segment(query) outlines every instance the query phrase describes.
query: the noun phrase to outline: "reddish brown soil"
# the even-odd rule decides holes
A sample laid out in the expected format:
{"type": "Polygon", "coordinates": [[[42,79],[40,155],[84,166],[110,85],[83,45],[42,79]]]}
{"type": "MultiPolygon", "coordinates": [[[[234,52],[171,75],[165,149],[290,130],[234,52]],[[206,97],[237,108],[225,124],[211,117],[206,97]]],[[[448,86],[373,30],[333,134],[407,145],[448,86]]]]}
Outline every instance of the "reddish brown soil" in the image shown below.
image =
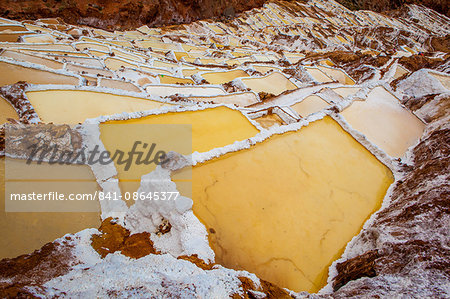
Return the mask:
{"type": "Polygon", "coordinates": [[[3,282],[0,282],[0,298],[35,298],[24,287],[36,286],[38,287],[53,278],[66,274],[74,264],[72,252],[72,247],[69,243],[71,237],[65,237],[69,239],[63,241],[62,244],[53,242],[45,245],[40,249],[30,254],[24,255],[11,259],[4,259],[0,261],[0,276],[3,282]]]}
{"type": "Polygon", "coordinates": [[[143,25],[158,26],[174,24],[189,23],[196,20],[217,17],[231,17],[240,12],[263,5],[266,0],[224,0],[220,1],[212,0],[140,0],[136,1],[126,0],[109,1],[105,0],[28,0],[21,1],[11,0],[1,0],[0,5],[0,16],[12,19],[33,19],[59,17],[69,24],[82,24],[109,30],[118,29],[133,29],[143,25]]]}
{"type": "Polygon", "coordinates": [[[211,270],[215,264],[213,263],[207,263],[203,260],[199,258],[197,254],[193,254],[195,255],[187,256],[188,255],[179,256],[178,259],[180,259],[188,261],[194,264],[198,267],[204,270],[211,270]]]}
{"type": "Polygon", "coordinates": [[[273,98],[274,96],[275,98],[275,95],[270,93],[263,92],[259,92],[258,94],[261,102],[263,102],[273,98]]]}
{"type": "Polygon", "coordinates": [[[395,92],[397,89],[397,85],[403,80],[407,78],[407,77],[411,74],[407,73],[398,78],[393,80],[390,84],[390,85],[393,89],[395,92]]]}
{"type": "Polygon", "coordinates": [[[338,273],[345,273],[345,275],[341,275],[336,278],[333,284],[333,287],[335,291],[350,281],[355,280],[362,277],[372,277],[376,276],[376,272],[374,268],[375,264],[375,259],[379,257],[378,251],[373,250],[367,252],[362,255],[346,261],[342,263],[338,263],[336,267],[338,273]]]}
{"type": "Polygon", "coordinates": [[[287,75],[288,75],[289,80],[290,78],[294,78],[300,81],[301,82],[311,82],[311,78],[309,74],[304,69],[296,67],[295,68],[295,64],[293,67],[288,67],[283,69],[282,72],[287,75]]]}
{"type": "Polygon", "coordinates": [[[230,82],[228,82],[223,84],[222,85],[225,91],[229,93],[238,92],[247,91],[235,85],[230,82]]]}
{"type": "Polygon", "coordinates": [[[99,229],[101,234],[92,236],[92,246],[103,258],[108,254],[120,251],[123,255],[137,259],[152,254],[159,254],[153,247],[153,243],[150,239],[150,234],[146,232],[142,233],[132,234],[120,225],[114,223],[111,218],[108,218],[103,221],[99,229]]]}
{"type": "Polygon", "coordinates": [[[399,59],[399,63],[406,68],[412,72],[414,72],[420,69],[424,68],[428,68],[432,69],[437,67],[443,64],[447,61],[450,60],[450,55],[447,55],[447,57],[445,60],[441,59],[435,59],[420,55],[411,55],[413,56],[406,57],[402,57],[399,59]]]}
{"type": "Polygon", "coordinates": [[[450,53],[450,34],[445,36],[439,37],[430,37],[429,43],[432,50],[446,53],[450,53]]]}
{"type": "Polygon", "coordinates": [[[260,298],[254,294],[253,291],[260,292],[264,293],[267,296],[263,298],[276,299],[283,299],[287,298],[291,299],[292,298],[289,293],[277,286],[269,282],[260,279],[261,287],[257,288],[254,284],[252,280],[246,277],[239,277],[240,282],[241,280],[241,285],[244,291],[244,295],[243,296],[236,294],[233,295],[232,299],[243,298],[247,299],[260,298]]]}

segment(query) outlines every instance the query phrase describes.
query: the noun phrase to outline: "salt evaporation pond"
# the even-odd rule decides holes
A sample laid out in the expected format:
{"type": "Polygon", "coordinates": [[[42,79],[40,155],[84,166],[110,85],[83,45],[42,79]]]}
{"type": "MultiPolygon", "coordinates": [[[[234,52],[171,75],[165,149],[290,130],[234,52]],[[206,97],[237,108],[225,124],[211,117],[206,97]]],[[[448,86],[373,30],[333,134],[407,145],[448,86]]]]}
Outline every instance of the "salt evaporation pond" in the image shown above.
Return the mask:
{"type": "MultiPolygon", "coordinates": [[[[208,229],[210,244],[216,254],[216,261],[226,267],[249,270],[264,279],[295,291],[316,292],[326,284],[329,265],[341,255],[346,245],[360,230],[365,221],[379,208],[388,188],[394,179],[391,171],[337,124],[333,119],[327,117],[322,120],[316,121],[298,131],[276,135],[247,149],[227,154],[195,166],[192,170],[192,194],[194,202],[193,211],[208,229]]],[[[172,178],[184,175],[182,170],[172,178]]],[[[183,184],[178,183],[178,188],[183,192],[183,184]]]]}

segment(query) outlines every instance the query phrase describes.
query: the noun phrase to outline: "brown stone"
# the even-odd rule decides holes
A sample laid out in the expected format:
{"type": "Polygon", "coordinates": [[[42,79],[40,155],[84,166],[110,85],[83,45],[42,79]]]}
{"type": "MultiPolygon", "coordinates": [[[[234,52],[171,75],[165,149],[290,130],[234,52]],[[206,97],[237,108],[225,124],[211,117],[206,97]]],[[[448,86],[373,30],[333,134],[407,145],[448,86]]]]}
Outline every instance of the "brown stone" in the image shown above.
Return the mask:
{"type": "Polygon", "coordinates": [[[337,290],[351,280],[355,280],[362,277],[373,277],[377,274],[374,268],[375,263],[375,259],[379,257],[378,251],[372,250],[361,255],[343,262],[336,265],[336,268],[339,274],[335,279],[333,284],[333,288],[335,291],[337,290]]]}
{"type": "Polygon", "coordinates": [[[91,245],[101,256],[103,258],[107,255],[119,251],[124,255],[136,259],[152,254],[159,254],[154,248],[153,243],[150,238],[150,233],[147,232],[134,234],[130,235],[130,232],[118,224],[115,223],[112,218],[107,218],[102,223],[99,229],[101,234],[92,236],[91,241],[92,241],[91,245]]]}

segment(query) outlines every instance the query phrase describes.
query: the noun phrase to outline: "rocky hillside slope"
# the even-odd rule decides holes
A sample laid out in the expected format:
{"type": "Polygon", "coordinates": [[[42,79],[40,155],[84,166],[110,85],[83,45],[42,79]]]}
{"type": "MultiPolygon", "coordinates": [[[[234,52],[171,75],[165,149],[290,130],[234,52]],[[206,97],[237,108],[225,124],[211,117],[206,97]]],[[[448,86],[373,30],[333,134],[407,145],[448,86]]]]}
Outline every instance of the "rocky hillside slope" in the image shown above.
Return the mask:
{"type": "Polygon", "coordinates": [[[124,0],[117,1],[95,0],[91,1],[81,0],[27,0],[23,1],[5,0],[0,2],[0,16],[11,19],[34,19],[56,17],[60,17],[66,22],[72,24],[85,25],[112,30],[134,29],[143,25],[156,26],[189,23],[201,19],[216,17],[231,17],[235,14],[252,8],[260,7],[266,0],[250,0],[246,1],[240,0],[171,0],[167,1],[159,0],[142,0],[134,1],[124,0]]]}
{"type": "Polygon", "coordinates": [[[423,5],[433,9],[438,12],[445,15],[450,16],[450,8],[449,1],[445,0],[375,0],[339,0],[336,1],[351,9],[356,10],[360,9],[369,10],[373,10],[379,12],[390,10],[400,9],[404,4],[414,4],[423,5]]]}
{"type": "MultiPolygon", "coordinates": [[[[261,6],[268,1],[264,0],[250,0],[246,1],[240,0],[171,0],[167,1],[159,0],[140,0],[136,1],[124,0],[117,1],[95,0],[91,1],[81,0],[40,0],[36,1],[30,0],[21,1],[9,0],[2,0],[0,4],[0,17],[23,20],[56,17],[61,17],[66,23],[81,25],[86,25],[103,29],[116,30],[132,29],[144,25],[153,26],[172,25],[192,22],[200,19],[215,18],[231,18],[237,13],[261,6]]],[[[431,8],[442,14],[450,16],[449,2],[445,0],[427,0],[423,1],[413,0],[339,0],[338,2],[353,10],[371,10],[379,12],[398,9],[397,13],[404,11],[400,8],[405,4],[420,4],[431,8]]]]}

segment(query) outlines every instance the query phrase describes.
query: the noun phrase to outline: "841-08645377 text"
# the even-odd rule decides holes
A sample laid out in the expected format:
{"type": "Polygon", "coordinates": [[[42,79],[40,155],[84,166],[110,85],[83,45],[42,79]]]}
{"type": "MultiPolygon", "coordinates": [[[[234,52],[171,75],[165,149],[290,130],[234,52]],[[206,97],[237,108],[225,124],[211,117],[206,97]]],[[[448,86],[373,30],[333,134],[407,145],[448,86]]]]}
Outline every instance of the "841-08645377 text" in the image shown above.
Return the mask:
{"type": "Polygon", "coordinates": [[[164,201],[175,200],[179,197],[179,192],[172,192],[158,191],[160,192],[154,191],[156,192],[125,192],[123,195],[119,193],[115,192],[99,192],[99,200],[137,200],[148,200],[159,201],[157,200],[164,201]]]}

